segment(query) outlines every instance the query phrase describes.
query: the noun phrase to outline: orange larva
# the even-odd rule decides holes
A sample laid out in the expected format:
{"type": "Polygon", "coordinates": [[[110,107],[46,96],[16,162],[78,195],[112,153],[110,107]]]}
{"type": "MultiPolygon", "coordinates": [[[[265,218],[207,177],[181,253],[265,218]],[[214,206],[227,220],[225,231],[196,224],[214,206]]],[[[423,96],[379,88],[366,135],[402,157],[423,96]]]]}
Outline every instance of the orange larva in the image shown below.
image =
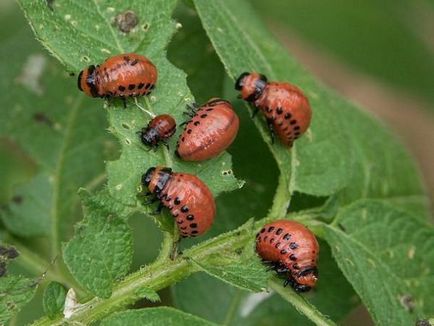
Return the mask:
{"type": "Polygon", "coordinates": [[[157,147],[160,142],[166,143],[167,140],[175,133],[176,129],[176,123],[173,117],[167,114],[163,114],[155,117],[148,123],[147,127],[142,129],[139,133],[140,138],[142,143],[152,148],[157,147]]]}
{"type": "Polygon", "coordinates": [[[284,220],[280,220],[264,225],[256,237],[256,250],[263,261],[267,263],[280,275],[285,277],[285,285],[289,284],[298,292],[304,292],[308,291],[315,286],[318,277],[317,264],[317,260],[319,252],[319,245],[314,234],[303,225],[295,221],[284,220]]]}
{"type": "Polygon", "coordinates": [[[80,72],[78,79],[78,88],[89,96],[105,98],[120,97],[122,98],[136,96],[148,95],[155,86],[158,74],[156,68],[152,62],[144,56],[132,53],[127,54],[122,54],[114,56],[108,59],[101,64],[96,66],[92,65],[80,72]]]}
{"type": "Polygon", "coordinates": [[[217,98],[210,100],[203,105],[197,108],[192,108],[192,116],[191,120],[187,122],[185,128],[178,141],[176,153],[180,158],[186,161],[201,161],[210,159],[216,157],[230,146],[234,140],[238,132],[239,126],[239,119],[230,102],[217,98]]]}
{"type": "Polygon", "coordinates": [[[197,177],[193,175],[185,173],[174,173],[170,168],[158,167],[151,167],[142,177],[142,183],[156,199],[160,201],[159,210],[164,206],[168,208],[176,220],[180,233],[182,237],[194,237],[203,234],[209,230],[213,222],[216,212],[216,207],[213,195],[207,186],[197,177]]]}
{"type": "Polygon", "coordinates": [[[299,88],[291,84],[282,82],[268,82],[266,77],[258,73],[254,72],[252,73],[244,73],[240,75],[235,84],[235,88],[241,92],[241,97],[245,100],[252,103],[257,109],[261,110],[265,117],[272,136],[274,131],[278,136],[284,145],[291,147],[294,141],[300,137],[308,128],[310,124],[312,113],[308,99],[299,88]]]}

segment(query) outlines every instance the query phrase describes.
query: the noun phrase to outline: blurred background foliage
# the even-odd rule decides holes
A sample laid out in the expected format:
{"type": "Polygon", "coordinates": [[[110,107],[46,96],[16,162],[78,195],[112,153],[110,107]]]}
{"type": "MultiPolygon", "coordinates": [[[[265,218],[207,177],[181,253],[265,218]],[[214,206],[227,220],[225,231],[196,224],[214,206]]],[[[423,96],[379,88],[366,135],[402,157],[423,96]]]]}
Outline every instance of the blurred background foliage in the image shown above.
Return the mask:
{"type": "MultiPolygon", "coordinates": [[[[270,0],[266,1],[250,0],[273,32],[290,50],[303,63],[326,83],[371,110],[394,128],[417,158],[423,170],[424,179],[434,199],[434,151],[432,147],[434,139],[434,3],[430,0],[379,1],[375,0],[308,0],[270,0]]],[[[277,181],[277,170],[271,155],[259,155],[268,150],[245,112],[239,135],[230,151],[233,156],[235,174],[242,179],[248,179],[249,183],[256,186],[219,196],[219,219],[236,215],[239,204],[249,208],[243,216],[220,223],[221,228],[215,227],[208,237],[238,226],[249,217],[265,215],[271,201],[277,181]],[[252,141],[258,145],[253,152],[245,150],[245,144],[252,141]],[[252,155],[263,160],[261,164],[265,169],[256,170],[257,160],[251,160],[252,155]],[[261,195],[262,201],[253,200],[261,195]]],[[[177,18],[183,26],[169,47],[169,59],[187,73],[189,85],[199,103],[217,95],[227,95],[228,86],[223,68],[211,46],[198,20],[186,6],[177,11],[177,18]],[[192,62],[190,47],[196,49],[199,44],[205,45],[200,56],[201,63],[192,62]],[[209,71],[214,72],[207,85],[201,82],[209,71]]],[[[0,139],[0,206],[13,200],[13,188],[30,179],[36,171],[35,165],[20,148],[8,139],[0,139]]],[[[31,31],[14,0],[0,0],[0,46],[12,38],[30,39],[31,31]]],[[[149,225],[146,229],[153,241],[135,242],[134,269],[154,259],[161,235],[153,223],[146,221],[149,225]]],[[[42,314],[39,310],[40,297],[36,296],[26,310],[21,313],[15,323],[20,324],[31,320],[42,314]]],[[[182,283],[171,292],[165,290],[163,301],[177,300],[177,294],[186,284],[182,283]]],[[[143,230],[143,220],[140,215],[129,220],[133,230],[143,230]]],[[[39,48],[39,52],[46,53],[35,40],[29,49],[39,48]]],[[[201,275],[202,282],[211,282],[201,275]]],[[[279,310],[277,306],[263,308],[279,310]]],[[[356,325],[358,321],[350,320],[351,325],[356,325]]],[[[225,288],[220,286],[219,291],[225,292],[225,288]]],[[[144,235],[135,234],[136,239],[144,235]]],[[[116,146],[112,153],[116,156],[116,146]]]]}

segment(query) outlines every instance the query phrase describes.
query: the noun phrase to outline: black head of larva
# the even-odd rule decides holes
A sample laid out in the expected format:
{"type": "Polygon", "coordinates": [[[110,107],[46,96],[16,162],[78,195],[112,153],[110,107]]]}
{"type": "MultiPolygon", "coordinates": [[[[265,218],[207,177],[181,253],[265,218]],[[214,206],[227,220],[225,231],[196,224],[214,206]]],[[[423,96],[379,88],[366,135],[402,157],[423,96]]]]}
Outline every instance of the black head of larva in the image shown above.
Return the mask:
{"type": "Polygon", "coordinates": [[[148,128],[150,129],[145,129],[140,132],[140,138],[142,142],[143,143],[148,146],[152,147],[156,147],[157,146],[160,139],[160,136],[158,132],[155,128],[148,128]]]}
{"type": "Polygon", "coordinates": [[[241,90],[244,84],[244,78],[250,74],[249,72],[243,72],[237,79],[235,85],[235,89],[239,91],[241,90]]]}
{"type": "Polygon", "coordinates": [[[142,180],[142,184],[146,187],[148,186],[152,179],[154,172],[157,169],[154,167],[152,167],[148,169],[144,175],[143,173],[142,180]]]}
{"type": "Polygon", "coordinates": [[[237,80],[235,84],[235,89],[240,91],[240,97],[249,102],[252,102],[258,99],[263,93],[267,85],[267,78],[262,74],[255,72],[250,73],[242,73],[237,80]]]}

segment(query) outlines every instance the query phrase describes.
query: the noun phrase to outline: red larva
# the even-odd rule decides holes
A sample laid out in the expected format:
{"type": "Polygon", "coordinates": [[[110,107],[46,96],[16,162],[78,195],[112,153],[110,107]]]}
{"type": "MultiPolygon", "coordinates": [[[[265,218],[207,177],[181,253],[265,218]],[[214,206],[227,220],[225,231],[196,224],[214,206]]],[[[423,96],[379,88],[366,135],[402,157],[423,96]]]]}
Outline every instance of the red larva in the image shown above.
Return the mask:
{"type": "Polygon", "coordinates": [[[199,108],[193,109],[192,118],[187,124],[183,132],[180,136],[177,147],[176,154],[182,159],[186,161],[198,161],[207,160],[217,156],[225,150],[232,144],[238,132],[239,126],[239,119],[232,107],[231,102],[216,98],[210,100],[199,108]]]}
{"type": "Polygon", "coordinates": [[[92,65],[80,72],[78,79],[78,88],[89,96],[106,98],[117,97],[127,97],[147,95],[151,92],[154,87],[157,80],[157,70],[153,63],[144,56],[132,53],[114,56],[108,59],[101,64],[96,66],[92,65]]]}
{"type": "Polygon", "coordinates": [[[307,98],[300,89],[295,86],[288,83],[276,82],[267,82],[267,78],[263,75],[254,72],[252,73],[242,73],[236,82],[235,88],[241,92],[241,97],[245,100],[252,103],[256,108],[262,111],[272,134],[276,132],[281,141],[287,146],[292,147],[293,142],[303,134],[309,127],[312,113],[309,102],[307,98]]]}
{"type": "Polygon", "coordinates": [[[142,184],[160,201],[159,210],[164,206],[168,208],[176,220],[180,233],[182,237],[194,237],[203,234],[209,230],[215,217],[216,209],[214,198],[211,192],[205,184],[196,176],[184,173],[174,173],[170,168],[156,167],[151,167],[142,177],[142,184]]]}
{"type": "Polygon", "coordinates": [[[315,286],[318,277],[317,266],[317,260],[319,252],[319,245],[313,233],[303,225],[295,221],[284,220],[280,220],[264,225],[256,237],[256,250],[263,261],[269,264],[280,274],[286,277],[285,284],[289,284],[298,292],[304,292],[308,291],[315,286]]]}
{"type": "Polygon", "coordinates": [[[142,129],[139,133],[140,138],[143,144],[153,148],[157,147],[160,142],[164,143],[175,133],[176,129],[176,122],[172,116],[166,114],[162,114],[155,117],[150,121],[146,128],[142,128],[142,129]]]}

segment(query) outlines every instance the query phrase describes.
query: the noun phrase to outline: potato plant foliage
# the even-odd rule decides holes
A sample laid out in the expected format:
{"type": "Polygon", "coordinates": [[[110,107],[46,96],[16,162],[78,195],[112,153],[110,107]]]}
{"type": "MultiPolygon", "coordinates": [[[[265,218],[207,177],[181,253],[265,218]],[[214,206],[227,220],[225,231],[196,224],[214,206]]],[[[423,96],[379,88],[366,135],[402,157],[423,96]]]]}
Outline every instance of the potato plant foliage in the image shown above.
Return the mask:
{"type": "Polygon", "coordinates": [[[10,200],[1,207],[1,247],[16,247],[20,255],[13,259],[1,256],[7,271],[0,279],[0,323],[47,325],[100,323],[104,325],[215,325],[309,324],[334,325],[342,321],[356,305],[364,304],[377,325],[410,325],[434,315],[434,235],[426,196],[414,163],[402,146],[379,122],[317,82],[268,32],[246,0],[217,1],[137,0],[114,1],[104,0],[17,0],[31,28],[23,24],[0,42],[0,86],[3,101],[0,123],[0,136],[17,148],[34,166],[33,176],[13,188],[10,200]],[[150,152],[141,144],[136,133],[151,119],[139,106],[155,114],[170,113],[181,123],[186,104],[219,96],[231,100],[241,120],[241,130],[229,153],[199,164],[180,161],[173,153],[180,130],[169,142],[169,150],[163,146],[150,152]],[[172,242],[178,237],[173,219],[165,210],[161,216],[151,215],[155,208],[141,199],[140,177],[150,166],[163,165],[199,176],[210,188],[217,200],[217,216],[211,232],[206,237],[182,240],[182,254],[171,260],[172,242]],[[236,77],[244,71],[260,71],[271,80],[289,81],[304,89],[312,105],[313,121],[309,131],[290,150],[278,143],[272,144],[262,118],[250,119],[250,108],[237,99],[233,84],[236,77]],[[280,218],[295,219],[309,226],[320,240],[319,286],[305,296],[297,294],[264,268],[254,251],[255,234],[265,222],[280,218]],[[76,88],[77,73],[87,65],[102,62],[109,56],[130,52],[146,55],[155,63],[159,72],[157,87],[151,96],[129,101],[125,110],[121,102],[88,98],[76,88]]]}

